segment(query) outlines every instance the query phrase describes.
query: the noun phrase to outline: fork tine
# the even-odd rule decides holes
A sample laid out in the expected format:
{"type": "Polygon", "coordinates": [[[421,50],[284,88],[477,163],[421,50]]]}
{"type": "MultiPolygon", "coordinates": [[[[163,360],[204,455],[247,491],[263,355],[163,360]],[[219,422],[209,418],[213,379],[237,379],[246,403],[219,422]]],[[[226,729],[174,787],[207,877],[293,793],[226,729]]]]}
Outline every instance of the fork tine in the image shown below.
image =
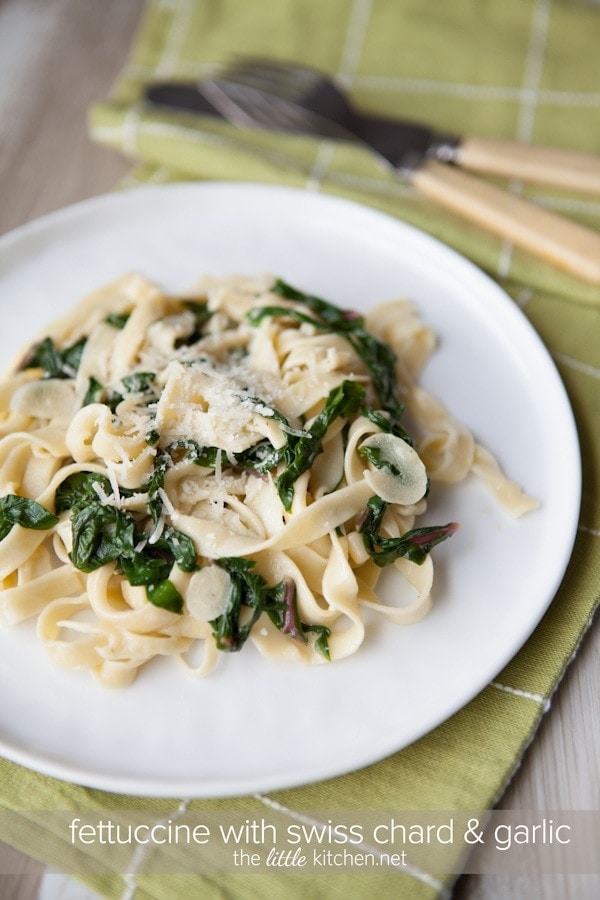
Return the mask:
{"type": "Polygon", "coordinates": [[[237,92],[238,101],[248,109],[251,102],[252,117],[268,127],[275,127],[285,130],[293,130],[306,123],[308,118],[300,108],[291,107],[287,104],[277,102],[278,98],[274,97],[267,97],[259,92],[250,94],[250,91],[242,89],[237,92]]]}
{"type": "Polygon", "coordinates": [[[253,115],[247,112],[243,104],[238,103],[232,84],[225,86],[217,79],[212,79],[200,83],[198,88],[206,98],[226,119],[235,124],[244,127],[256,125],[256,120],[253,115]]]}
{"type": "Polygon", "coordinates": [[[304,95],[305,91],[304,85],[298,83],[287,75],[279,76],[272,72],[259,72],[248,70],[242,72],[226,73],[225,79],[234,82],[279,96],[286,97],[291,100],[293,100],[304,95]]]}
{"type": "Polygon", "coordinates": [[[268,99],[262,93],[247,85],[231,82],[223,82],[217,80],[202,83],[201,90],[212,104],[233,123],[244,126],[254,126],[258,125],[271,129],[290,131],[310,127],[310,116],[304,114],[300,108],[296,109],[283,102],[278,104],[276,96],[268,99]]]}
{"type": "Polygon", "coordinates": [[[242,84],[292,100],[301,98],[312,89],[322,82],[322,76],[317,72],[304,66],[259,59],[243,60],[227,69],[220,75],[222,79],[242,84]]]}
{"type": "Polygon", "coordinates": [[[258,125],[273,130],[310,134],[321,137],[354,139],[352,135],[338,123],[326,119],[311,111],[291,102],[284,97],[265,93],[244,83],[226,80],[215,79],[199,83],[199,88],[209,101],[230,121],[243,127],[258,125]]]}

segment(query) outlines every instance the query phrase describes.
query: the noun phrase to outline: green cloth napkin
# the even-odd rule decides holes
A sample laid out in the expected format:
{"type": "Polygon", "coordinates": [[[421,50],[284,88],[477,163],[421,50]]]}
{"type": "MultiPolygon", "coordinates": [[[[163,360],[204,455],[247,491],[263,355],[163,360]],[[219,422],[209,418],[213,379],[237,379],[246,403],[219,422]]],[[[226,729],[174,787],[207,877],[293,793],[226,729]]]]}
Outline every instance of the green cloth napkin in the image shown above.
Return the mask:
{"type": "MultiPolygon", "coordinates": [[[[358,105],[375,112],[424,118],[440,129],[504,137],[600,152],[600,10],[564,0],[452,0],[326,0],[149,0],[127,64],[110,97],[90,110],[91,136],[123,152],[137,164],[126,185],[198,179],[269,182],[337,194],[386,211],[444,240],[491,274],[523,308],[555,360],[574,406],[582,445],[584,484],[581,518],[573,556],[557,596],[537,630],[515,658],[477,698],[434,731],[402,751],[374,765],[324,783],[237,799],[190,802],[188,811],[266,815],[276,810],[290,821],[319,810],[484,810],[492,808],[507,786],[589,624],[598,603],[600,579],[600,387],[600,290],[559,272],[433,206],[387,172],[368,151],[308,139],[242,131],[204,117],[152,109],[143,102],[143,88],[155,79],[199,79],[214,66],[246,54],[301,61],[342,77],[358,105]]],[[[418,870],[392,874],[333,872],[300,876],[274,870],[273,874],[144,874],[144,859],[133,859],[128,874],[118,873],[107,858],[105,874],[87,874],[85,879],[106,897],[167,898],[332,898],[354,896],[424,900],[449,892],[455,876],[418,870]]],[[[109,812],[114,821],[138,809],[157,820],[177,814],[181,798],[162,800],[118,796],[63,783],[1,760],[0,808],[19,812],[4,840],[61,869],[83,868],[67,835],[48,827],[52,810],[109,812]]],[[[593,227],[600,228],[600,199],[523,186],[523,194],[593,227]]]]}

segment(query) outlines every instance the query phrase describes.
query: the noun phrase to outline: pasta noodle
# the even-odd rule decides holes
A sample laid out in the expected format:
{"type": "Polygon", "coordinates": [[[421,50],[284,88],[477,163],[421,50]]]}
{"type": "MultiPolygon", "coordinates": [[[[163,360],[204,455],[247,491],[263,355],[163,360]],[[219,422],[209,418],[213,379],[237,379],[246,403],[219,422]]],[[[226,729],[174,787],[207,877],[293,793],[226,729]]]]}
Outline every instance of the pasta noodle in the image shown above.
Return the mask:
{"type": "Polygon", "coordinates": [[[266,656],[311,662],[342,659],[358,650],[365,636],[365,609],[401,625],[418,620],[430,610],[433,569],[430,550],[457,530],[455,523],[419,527],[431,482],[458,483],[472,471],[489,482],[493,495],[517,516],[536,506],[501,470],[493,456],[416,381],[436,342],[433,334],[406,300],[382,305],[363,318],[271,278],[206,279],[190,297],[170,297],[138,275],[130,275],[89,296],[30,348],[0,383],[0,623],[10,625],[36,617],[39,638],[57,665],[88,669],[106,686],[125,686],[148,661],[158,656],[176,657],[194,676],[208,675],[224,652],[239,650],[248,639],[266,656]],[[377,597],[378,577],[386,566],[394,566],[413,592],[410,603],[388,606],[377,597]],[[404,408],[416,427],[413,439],[400,422],[404,408]]]}

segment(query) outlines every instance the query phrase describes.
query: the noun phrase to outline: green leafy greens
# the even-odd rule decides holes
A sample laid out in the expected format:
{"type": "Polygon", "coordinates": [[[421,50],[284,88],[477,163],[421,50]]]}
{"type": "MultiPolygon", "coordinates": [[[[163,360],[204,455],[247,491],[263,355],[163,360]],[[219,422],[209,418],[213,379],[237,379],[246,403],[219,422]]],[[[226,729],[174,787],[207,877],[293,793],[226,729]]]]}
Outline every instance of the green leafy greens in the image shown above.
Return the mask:
{"type": "Polygon", "coordinates": [[[310,428],[300,436],[290,435],[283,449],[282,457],[285,467],[275,480],[275,485],[285,508],[289,511],[293,500],[294,484],[298,477],[310,468],[322,448],[322,441],[332,422],[338,417],[349,418],[358,412],[364,399],[364,388],[356,382],[347,380],[329,393],[323,410],[314,420],[310,428]]]}
{"type": "Polygon", "coordinates": [[[48,337],[32,348],[21,365],[21,369],[39,368],[43,369],[43,378],[69,379],[75,377],[79,366],[87,338],[82,338],[62,350],[58,350],[52,338],[48,337]]]}
{"type": "Polygon", "coordinates": [[[242,558],[225,557],[215,560],[217,564],[228,572],[231,580],[231,588],[226,611],[210,623],[218,649],[232,652],[240,650],[263,611],[281,632],[306,642],[308,632],[317,633],[315,648],[329,660],[328,639],[331,631],[325,626],[305,624],[299,620],[293,580],[284,579],[270,587],[261,575],[255,571],[255,561],[242,558]],[[244,608],[251,612],[244,620],[244,608]]]}
{"type": "Polygon", "coordinates": [[[148,406],[157,401],[158,397],[154,390],[154,384],[156,376],[154,372],[136,372],[121,379],[119,391],[106,388],[94,376],[90,376],[88,383],[88,388],[83,400],[82,406],[97,402],[105,403],[114,414],[118,406],[128,395],[140,395],[139,405],[148,406]]]}
{"type": "Polygon", "coordinates": [[[130,312],[125,312],[123,313],[111,313],[106,317],[105,321],[116,329],[121,330],[125,327],[130,316],[130,312]]]}
{"type": "Polygon", "coordinates": [[[188,336],[180,338],[176,341],[175,346],[177,348],[194,344],[204,336],[205,332],[204,330],[205,326],[210,320],[212,316],[212,311],[208,309],[208,304],[206,300],[195,300],[185,299],[181,301],[185,309],[191,311],[194,317],[194,328],[191,334],[188,336]]]}
{"type": "MultiPolygon", "coordinates": [[[[58,513],[70,509],[73,541],[70,557],[75,567],[84,572],[90,572],[111,561],[117,561],[131,585],[145,586],[148,598],[153,604],[177,613],[183,612],[183,599],[168,577],[175,562],[184,571],[194,571],[198,567],[194,545],[188,536],[165,525],[158,539],[150,544],[148,534],[141,530],[132,513],[102,500],[100,496],[111,497],[110,480],[101,474],[83,472],[72,475],[63,482],[56,493],[56,509],[58,513]]],[[[154,471],[155,479],[148,488],[148,494],[153,493],[152,515],[156,524],[161,513],[156,497],[164,475],[164,470],[154,471]]]]}
{"type": "Polygon", "coordinates": [[[374,562],[380,567],[385,567],[393,563],[398,558],[403,557],[417,564],[422,564],[433,547],[455,533],[458,528],[457,523],[452,523],[442,526],[427,526],[410,530],[399,537],[384,537],[378,534],[387,505],[380,497],[374,496],[367,503],[367,507],[359,526],[359,530],[362,535],[365,546],[374,562]]]}
{"type": "Polygon", "coordinates": [[[0,541],[11,531],[13,525],[18,524],[25,528],[37,530],[46,530],[57,524],[59,519],[36,501],[18,495],[10,494],[0,498],[0,541]]]}

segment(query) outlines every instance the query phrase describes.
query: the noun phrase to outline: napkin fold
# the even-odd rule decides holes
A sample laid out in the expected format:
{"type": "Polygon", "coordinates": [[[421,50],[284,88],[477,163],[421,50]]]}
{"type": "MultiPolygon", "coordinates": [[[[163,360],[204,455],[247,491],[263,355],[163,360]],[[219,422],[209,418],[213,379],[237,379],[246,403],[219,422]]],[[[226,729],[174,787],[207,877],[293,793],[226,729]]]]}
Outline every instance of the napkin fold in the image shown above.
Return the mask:
{"type": "MultiPolygon", "coordinates": [[[[240,130],[205,117],[150,108],[142,99],[146,84],[166,78],[195,79],[242,54],[301,61],[343,78],[357,104],[375,113],[422,118],[441,129],[491,135],[600,152],[599,10],[562,0],[459,0],[449,5],[430,0],[263,0],[255,5],[238,0],[149,0],[127,63],[110,96],[90,109],[91,137],[126,154],[136,164],[124,186],[192,179],[265,182],[336,194],[385,211],[436,236],[485,269],[519,303],[552,354],[574,406],[581,441],[584,487],[580,524],[571,562],[553,603],[531,638],[505,669],[472,702],[421,740],[379,763],[326,782],[249,797],[212,801],[161,800],[114,795],[60,782],[0,759],[0,810],[17,813],[16,818],[0,817],[0,838],[60,869],[71,870],[105,896],[147,898],[344,898],[350,894],[399,900],[430,900],[448,893],[456,876],[412,868],[394,874],[334,872],[300,875],[275,870],[270,874],[192,873],[148,874],[143,855],[133,855],[124,874],[106,854],[97,866],[90,847],[87,872],[84,846],[74,847],[67,833],[48,827],[52,811],[97,812],[124,821],[137,809],[158,823],[168,817],[212,812],[266,815],[275,812],[293,823],[320,810],[489,810],[498,802],[551,703],[552,696],[592,620],[600,594],[600,343],[598,339],[600,291],[508,246],[427,202],[381,167],[369,151],[316,140],[240,130]]],[[[600,200],[519,185],[524,195],[599,229],[600,200]]]]}

